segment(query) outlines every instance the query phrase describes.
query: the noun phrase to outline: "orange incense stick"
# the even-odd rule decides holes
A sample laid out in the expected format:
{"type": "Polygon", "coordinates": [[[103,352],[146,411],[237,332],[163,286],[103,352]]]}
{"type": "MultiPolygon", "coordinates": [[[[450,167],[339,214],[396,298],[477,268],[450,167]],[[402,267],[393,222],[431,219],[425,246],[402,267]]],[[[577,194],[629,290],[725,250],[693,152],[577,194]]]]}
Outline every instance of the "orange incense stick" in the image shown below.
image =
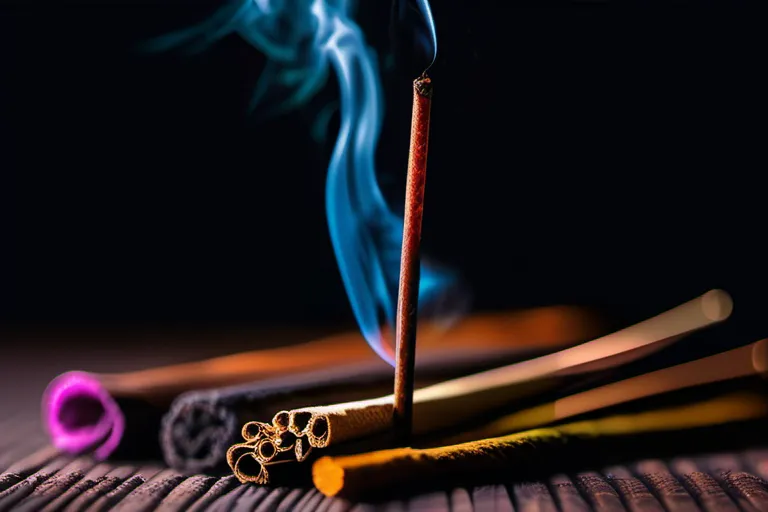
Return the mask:
{"type": "Polygon", "coordinates": [[[393,421],[397,443],[401,445],[409,445],[412,422],[418,301],[420,269],[419,258],[425,187],[432,91],[431,81],[424,72],[414,83],[411,135],[407,179],[399,291],[396,322],[396,358],[393,421]]]}

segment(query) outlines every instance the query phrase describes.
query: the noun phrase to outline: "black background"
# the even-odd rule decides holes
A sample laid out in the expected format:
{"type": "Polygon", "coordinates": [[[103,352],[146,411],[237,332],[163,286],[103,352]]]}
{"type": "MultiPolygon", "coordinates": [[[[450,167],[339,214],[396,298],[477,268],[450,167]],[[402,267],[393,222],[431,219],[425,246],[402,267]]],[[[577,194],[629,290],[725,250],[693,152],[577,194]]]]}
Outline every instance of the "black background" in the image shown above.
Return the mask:
{"type": "MultiPolygon", "coordinates": [[[[474,0],[433,0],[432,6],[438,31],[439,57],[431,72],[435,85],[423,251],[458,268],[472,285],[477,310],[565,303],[594,305],[621,324],[650,315],[718,286],[727,289],[736,300],[731,335],[747,342],[768,334],[765,267],[763,259],[765,189],[764,30],[756,13],[739,8],[680,4],[620,7],[612,3],[495,2],[474,0]]],[[[2,225],[0,281],[0,315],[7,326],[166,326],[353,325],[353,319],[335,263],[325,222],[324,179],[334,135],[318,146],[309,135],[318,108],[337,98],[333,80],[307,109],[261,123],[246,109],[265,59],[234,35],[197,56],[141,53],[135,46],[144,39],[206,18],[216,2],[144,2],[102,4],[64,2],[54,5],[25,2],[2,7],[0,91],[2,225]]],[[[401,203],[407,153],[412,78],[400,70],[383,71],[387,111],[378,159],[380,172],[395,182],[386,190],[395,209],[401,203]]],[[[389,2],[365,0],[357,18],[379,52],[387,51],[389,2]]]]}

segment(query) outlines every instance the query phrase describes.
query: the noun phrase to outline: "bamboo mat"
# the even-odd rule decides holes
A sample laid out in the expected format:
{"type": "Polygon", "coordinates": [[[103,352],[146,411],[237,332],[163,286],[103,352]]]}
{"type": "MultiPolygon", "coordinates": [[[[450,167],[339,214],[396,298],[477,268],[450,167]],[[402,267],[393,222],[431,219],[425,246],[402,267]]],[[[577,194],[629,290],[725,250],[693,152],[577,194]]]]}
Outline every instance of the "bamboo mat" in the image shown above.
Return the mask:
{"type": "Polygon", "coordinates": [[[230,476],[183,475],[157,464],[118,465],[60,455],[48,445],[32,417],[17,417],[0,422],[0,510],[43,511],[61,510],[78,511],[124,510],[129,511],[325,511],[330,512],[353,511],[490,511],[579,511],[594,510],[617,511],[768,511],[768,449],[752,449],[736,453],[724,453],[664,460],[644,460],[631,464],[555,476],[546,481],[517,482],[428,493],[390,502],[365,504],[324,497],[313,489],[270,488],[240,484],[230,476]]]}
{"type": "MultiPolygon", "coordinates": [[[[28,339],[9,344],[11,348],[0,363],[0,510],[51,511],[55,510],[78,511],[120,510],[137,511],[318,511],[322,512],[365,511],[537,512],[602,510],[607,511],[768,511],[768,446],[730,453],[707,454],[704,446],[701,456],[646,460],[614,467],[598,467],[576,473],[560,474],[543,481],[522,482],[512,481],[478,487],[461,487],[375,503],[352,503],[339,499],[326,498],[313,489],[269,488],[238,484],[231,476],[184,475],[167,469],[160,463],[96,463],[89,459],[60,456],[48,446],[39,419],[39,398],[48,380],[61,371],[73,368],[91,368],[115,370],[146,366],[147,362],[172,360],[173,354],[159,349],[157,344],[132,351],[131,361],[126,362],[126,351],[117,344],[97,345],[86,350],[47,350],[49,357],[41,358],[28,339]]],[[[203,352],[188,357],[208,356],[203,352]]]]}

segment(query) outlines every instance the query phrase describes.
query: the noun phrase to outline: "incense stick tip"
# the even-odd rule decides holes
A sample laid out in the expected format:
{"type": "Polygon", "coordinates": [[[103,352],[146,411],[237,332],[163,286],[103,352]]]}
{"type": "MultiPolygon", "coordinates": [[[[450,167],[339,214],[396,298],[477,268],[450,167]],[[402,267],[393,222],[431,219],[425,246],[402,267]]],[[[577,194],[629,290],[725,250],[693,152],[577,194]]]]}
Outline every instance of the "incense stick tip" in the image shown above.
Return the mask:
{"type": "Polygon", "coordinates": [[[259,425],[247,424],[240,430],[236,415],[214,399],[199,400],[198,395],[183,395],[172,403],[170,410],[163,417],[160,432],[160,444],[164,459],[172,468],[186,472],[203,473],[216,467],[224,457],[232,439],[236,438],[239,431],[246,440],[257,435],[259,425]]]}
{"type": "Polygon", "coordinates": [[[119,407],[98,378],[85,372],[68,372],[54,379],[49,385],[44,394],[43,409],[44,421],[53,443],[57,448],[72,454],[79,453],[87,449],[95,448],[94,456],[98,459],[104,459],[112,453],[121,440],[124,428],[124,418],[119,407]]]}
{"type": "Polygon", "coordinates": [[[433,88],[431,80],[424,72],[420,77],[414,80],[414,90],[417,94],[426,98],[431,98],[433,93],[433,88]]]}
{"type": "Polygon", "coordinates": [[[715,289],[703,294],[701,303],[702,311],[706,317],[713,321],[721,321],[725,320],[731,315],[733,308],[733,301],[731,297],[725,290],[715,289]]]}
{"type": "Polygon", "coordinates": [[[345,475],[343,467],[337,464],[332,457],[326,456],[317,460],[313,465],[312,469],[313,483],[318,490],[326,496],[333,497],[339,494],[344,486],[344,479],[345,475]]]}
{"type": "Polygon", "coordinates": [[[755,370],[761,373],[765,373],[768,372],[768,339],[763,339],[754,344],[752,352],[752,363],[755,370]]]}

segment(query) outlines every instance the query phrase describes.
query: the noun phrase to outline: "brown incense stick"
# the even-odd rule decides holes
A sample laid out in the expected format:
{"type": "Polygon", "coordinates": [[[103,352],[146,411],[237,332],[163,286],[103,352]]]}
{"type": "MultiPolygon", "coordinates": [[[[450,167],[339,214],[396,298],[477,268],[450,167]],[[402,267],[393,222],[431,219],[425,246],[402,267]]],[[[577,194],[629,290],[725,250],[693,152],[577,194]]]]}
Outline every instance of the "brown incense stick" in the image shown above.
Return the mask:
{"type": "Polygon", "coordinates": [[[396,340],[397,344],[395,378],[393,420],[396,442],[404,446],[409,444],[412,424],[418,300],[420,265],[419,258],[425,187],[432,89],[431,81],[424,72],[414,83],[411,135],[407,179],[399,291],[396,322],[396,340]]]}

